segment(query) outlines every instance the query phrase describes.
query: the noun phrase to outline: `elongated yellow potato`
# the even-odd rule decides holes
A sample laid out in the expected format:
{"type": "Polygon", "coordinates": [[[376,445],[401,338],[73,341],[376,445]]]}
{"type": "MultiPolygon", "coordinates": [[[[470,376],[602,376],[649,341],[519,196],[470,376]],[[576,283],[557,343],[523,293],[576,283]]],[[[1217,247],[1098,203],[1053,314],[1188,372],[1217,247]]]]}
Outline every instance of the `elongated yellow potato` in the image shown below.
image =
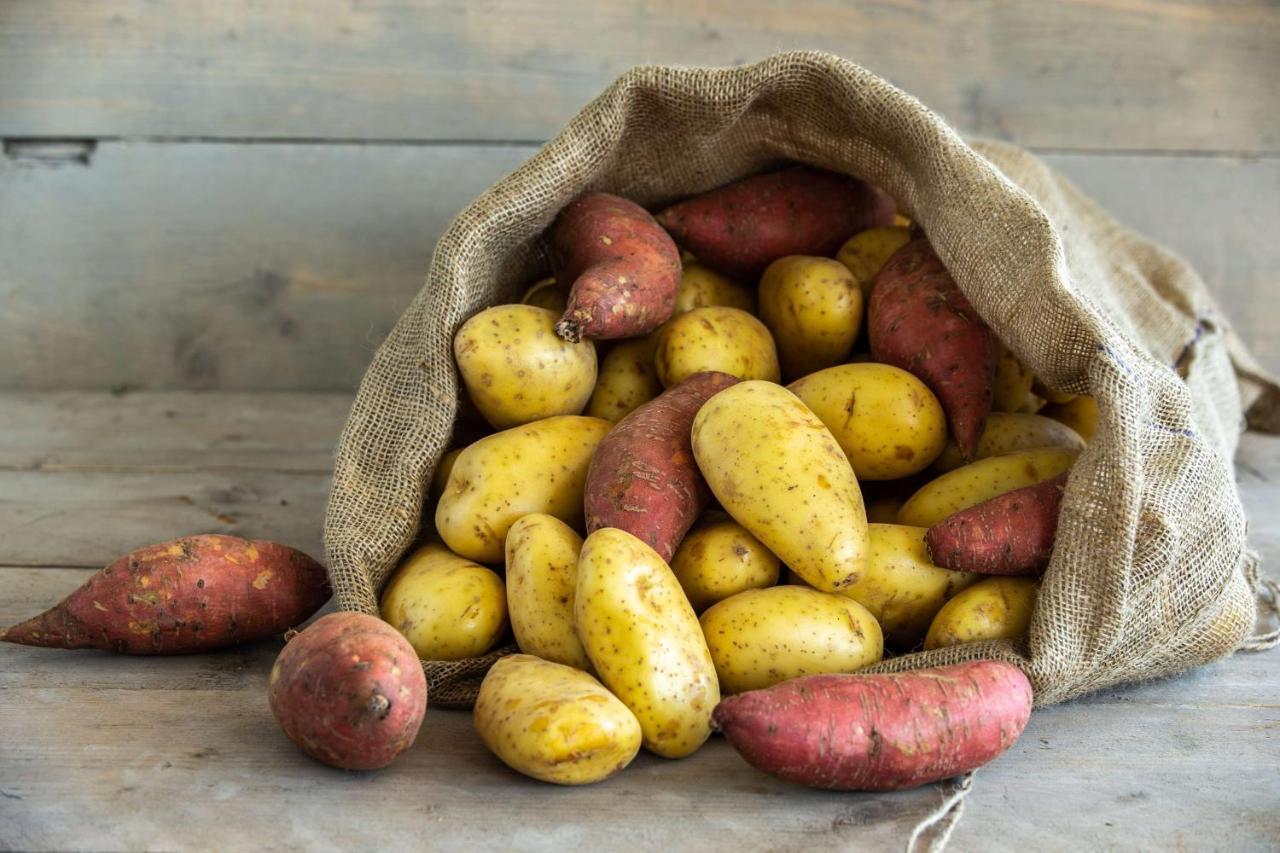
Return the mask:
{"type": "Polygon", "coordinates": [[[490,649],[507,627],[506,593],[502,579],[490,569],[460,557],[435,542],[418,549],[405,559],[388,581],[380,603],[380,617],[401,632],[414,648],[420,658],[430,660],[457,660],[482,654],[490,649]]]}
{"type": "Polygon", "coordinates": [[[584,414],[616,423],[632,411],[660,394],[664,388],[658,378],[654,362],[655,358],[656,334],[620,341],[605,355],[594,390],[589,400],[584,414]]]}
{"type": "Polygon", "coordinates": [[[781,561],[743,527],[726,516],[701,523],[687,534],[672,559],[671,567],[695,610],[699,612],[724,599],[748,589],[772,587],[778,581],[781,561]]]}
{"type": "Polygon", "coordinates": [[[695,752],[709,736],[711,713],[721,697],[713,663],[696,616],[673,573],[661,557],[642,541],[620,529],[604,528],[589,535],[583,546],[579,560],[575,607],[577,633],[602,682],[638,717],[646,749],[662,757],[679,758],[695,752]]]}
{"type": "Polygon", "coordinates": [[[548,513],[577,528],[582,526],[584,486],[591,455],[612,424],[604,420],[579,416],[561,416],[526,424],[480,439],[459,454],[436,508],[436,529],[450,549],[468,559],[486,563],[499,563],[503,560],[505,539],[510,526],[520,517],[531,513],[548,513]]]}
{"type": "Polygon", "coordinates": [[[899,512],[897,521],[901,524],[930,527],[954,513],[1018,488],[1036,484],[1068,470],[1076,459],[1079,451],[1063,448],[1041,448],[1014,452],[979,460],[946,473],[924,485],[908,499],[899,512]]]}
{"type": "Polygon", "coordinates": [[[639,751],[642,731],[634,714],[594,678],[579,670],[522,653],[500,659],[487,673],[481,685],[474,708],[474,725],[483,742],[496,756],[514,770],[543,781],[566,785],[579,785],[601,781],[627,766],[639,751]]]}
{"type": "Polygon", "coordinates": [[[695,262],[684,264],[674,314],[678,315],[701,307],[720,306],[737,308],[754,314],[756,310],[756,296],[752,289],[695,262]]]}
{"type": "Polygon", "coordinates": [[[1039,580],[1027,577],[989,577],[960,592],[944,605],[934,618],[926,636],[924,648],[928,650],[969,642],[997,639],[1012,639],[1025,636],[1028,632],[1039,588],[1039,580]]]}
{"type": "Polygon", "coordinates": [[[741,592],[709,608],[700,619],[723,692],[732,693],[765,688],[791,678],[820,673],[852,673],[883,659],[883,638],[880,626],[870,612],[860,604],[845,597],[798,586],[781,586],[741,592]]]}
{"type": "Polygon", "coordinates": [[[759,286],[760,316],[775,340],[783,376],[790,380],[842,362],[850,355],[861,326],[864,307],[863,295],[852,273],[841,263],[830,258],[793,255],[777,259],[765,270],[759,286]]]}
{"type": "Polygon", "coordinates": [[[572,528],[553,516],[536,513],[521,517],[510,527],[505,542],[505,567],[509,618],[517,644],[522,651],[546,660],[589,671],[592,665],[575,632],[573,603],[576,589],[577,564],[583,540],[572,528]]]}
{"type": "Polygon", "coordinates": [[[1031,390],[1034,379],[1033,373],[1020,362],[1017,357],[1001,343],[998,348],[1000,354],[993,386],[993,395],[992,410],[996,412],[1016,412],[1024,405],[1031,390]]]}
{"type": "MultiPolygon", "coordinates": [[[[1039,415],[1008,412],[993,412],[989,415],[975,452],[974,461],[1015,451],[1047,447],[1056,447],[1078,451],[1084,448],[1085,442],[1077,433],[1065,424],[1051,418],[1039,415]]],[[[958,447],[952,438],[948,443],[933,467],[941,473],[953,470],[966,464],[960,454],[958,447]]]]}
{"type": "Polygon", "coordinates": [[[746,381],[715,394],[699,411],[692,427],[692,444],[697,465],[721,505],[742,525],[809,584],[820,591],[835,592],[854,584],[865,569],[868,545],[866,515],[860,488],[846,455],[832,434],[798,397],[782,387],[765,381],[746,381]]]}
{"type": "Polygon", "coordinates": [[[841,593],[863,605],[876,619],[890,643],[900,650],[910,649],[922,639],[935,615],[952,596],[981,580],[983,576],[972,573],[952,571],[932,564],[924,539],[926,528],[892,524],[871,523],[869,527],[870,547],[867,571],[856,583],[841,593]]]}

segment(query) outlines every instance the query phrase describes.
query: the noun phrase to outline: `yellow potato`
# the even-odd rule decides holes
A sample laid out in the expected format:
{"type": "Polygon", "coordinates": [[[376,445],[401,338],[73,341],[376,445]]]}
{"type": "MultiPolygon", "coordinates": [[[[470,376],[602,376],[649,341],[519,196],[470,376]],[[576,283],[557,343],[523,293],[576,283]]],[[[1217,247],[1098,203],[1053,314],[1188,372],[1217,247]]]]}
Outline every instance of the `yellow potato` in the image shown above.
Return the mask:
{"type": "Polygon", "coordinates": [[[946,473],[924,485],[909,498],[898,513],[899,524],[930,527],[954,513],[1013,490],[1041,482],[1069,470],[1079,452],[1063,448],[1039,448],[1019,451],[979,460],[946,473]]]}
{"type": "Polygon", "coordinates": [[[436,528],[449,548],[466,558],[487,563],[499,563],[503,558],[504,541],[510,527],[518,518],[531,513],[547,513],[575,527],[582,527],[585,480],[592,453],[612,424],[602,419],[574,416],[562,416],[526,424],[482,438],[466,448],[457,460],[436,508],[436,528]]]}
{"type": "Polygon", "coordinates": [[[702,523],[689,532],[672,558],[671,567],[695,611],[700,611],[730,596],[748,589],[771,587],[777,582],[780,569],[779,559],[744,528],[729,518],[702,523]]]}
{"type": "Polygon", "coordinates": [[[522,303],[552,311],[558,317],[565,312],[567,305],[566,294],[559,286],[554,277],[547,277],[536,282],[527,290],[521,300],[522,303]]]}
{"type": "Polygon", "coordinates": [[[687,263],[683,269],[674,314],[679,315],[698,308],[713,306],[723,306],[737,308],[753,313],[756,309],[756,296],[752,289],[696,263],[687,263]]]}
{"type": "Polygon", "coordinates": [[[742,379],[762,379],[777,383],[781,377],[774,341],[763,323],[747,312],[737,308],[713,306],[693,310],[673,318],[659,331],[655,361],[658,376],[664,387],[672,387],[695,373],[711,370],[724,372],[742,379]]]}
{"type": "Polygon", "coordinates": [[[463,448],[455,448],[443,454],[433,474],[431,490],[431,494],[437,498],[443,492],[451,472],[463,448]]]}
{"type": "Polygon", "coordinates": [[[575,632],[573,603],[576,587],[577,563],[583,539],[565,523],[550,515],[535,513],[524,516],[511,525],[505,540],[505,564],[508,610],[517,645],[522,651],[546,660],[590,671],[590,661],[575,632]]]}
{"type": "Polygon", "coordinates": [[[935,615],[949,599],[961,590],[980,581],[983,575],[953,571],[932,564],[924,539],[926,528],[892,524],[869,524],[870,547],[867,571],[859,578],[858,582],[840,593],[862,604],[878,621],[887,639],[900,650],[911,649],[921,640],[935,615]]]}
{"type": "Polygon", "coordinates": [[[1070,427],[1086,442],[1092,441],[1097,429],[1099,417],[1099,409],[1095,398],[1091,396],[1078,396],[1066,403],[1046,407],[1043,411],[1044,415],[1070,427]]]}
{"type": "Polygon", "coordinates": [[[1046,405],[1046,400],[1030,391],[1025,397],[1021,404],[1013,411],[1020,414],[1036,414],[1042,412],[1046,405]]]}
{"type": "Polygon", "coordinates": [[[456,555],[443,546],[435,543],[420,547],[404,560],[388,581],[380,603],[380,616],[406,637],[420,658],[431,660],[457,660],[482,654],[490,649],[507,627],[506,592],[501,578],[491,570],[456,555]]]}
{"type": "Polygon", "coordinates": [[[911,373],[888,364],[860,363],[835,366],[803,377],[788,386],[822,421],[835,437],[847,456],[859,480],[892,480],[912,475],[928,467],[942,451],[947,439],[947,426],[944,411],[933,393],[911,373]]]}
{"type": "Polygon", "coordinates": [[[852,673],[883,659],[883,639],[880,626],[864,606],[844,597],[799,586],[779,586],[741,592],[709,608],[700,619],[722,691],[728,694],[765,688],[791,678],[822,673],[852,673]]]}
{"type": "Polygon", "coordinates": [[[860,288],[865,304],[870,295],[870,289],[876,275],[887,260],[910,240],[909,222],[904,222],[893,226],[879,227],[865,230],[848,239],[837,253],[837,260],[852,273],[860,288]]]}
{"type": "Polygon", "coordinates": [[[1075,399],[1078,396],[1069,392],[1058,391],[1047,386],[1042,380],[1037,377],[1033,381],[1032,389],[1034,393],[1042,397],[1051,405],[1060,405],[1068,403],[1075,399]]]}
{"type": "Polygon", "coordinates": [[[627,766],[639,751],[642,733],[637,719],[627,707],[587,673],[524,653],[501,658],[487,673],[481,685],[474,708],[474,725],[483,742],[496,756],[514,770],[543,781],[567,785],[586,784],[601,781],[627,766]]]}
{"type": "Polygon", "coordinates": [[[863,296],[852,273],[839,262],[828,258],[794,255],[777,259],[765,270],[759,286],[760,316],[774,338],[783,375],[790,379],[843,362],[851,353],[861,325],[864,306],[863,296]]]}
{"type": "Polygon", "coordinates": [[[927,633],[924,645],[926,650],[982,640],[1021,638],[1028,633],[1039,587],[1038,579],[1024,577],[989,577],[960,592],[944,605],[934,618],[927,633]]]}
{"type": "Polygon", "coordinates": [[[1021,364],[1017,357],[1001,343],[999,349],[1000,354],[993,386],[993,395],[992,410],[998,412],[1015,412],[1024,404],[1031,390],[1034,376],[1030,370],[1021,364]]]}
{"type": "MultiPolygon", "coordinates": [[[[1041,415],[1006,412],[993,412],[989,415],[975,453],[975,460],[1008,453],[1013,451],[1045,447],[1059,447],[1078,451],[1084,448],[1085,442],[1076,432],[1062,423],[1041,415]]],[[[940,472],[950,471],[965,464],[953,439],[948,441],[946,447],[935,463],[935,468],[940,472]]]]}
{"type": "Polygon", "coordinates": [[[551,311],[529,305],[502,305],[484,310],[467,321],[460,327],[454,341],[454,354],[468,394],[486,420],[498,430],[557,415],[572,415],[581,412],[592,392],[597,374],[595,345],[588,339],[575,344],[563,340],[553,332],[558,316],[551,311]]]}
{"type": "Polygon", "coordinates": [[[694,753],[709,736],[711,714],[720,697],[714,666],[695,613],[672,572],[658,554],[637,538],[617,528],[605,528],[592,533],[585,542],[579,559],[574,620],[581,640],[602,682],[635,714],[640,723],[645,747],[661,757],[678,758],[694,753]]]}
{"type": "Polygon", "coordinates": [[[747,380],[715,394],[696,414],[691,433],[694,455],[699,468],[720,504],[742,525],[809,584],[822,591],[835,592],[853,583],[866,567],[867,522],[860,488],[842,448],[820,420],[793,394],[777,384],[747,380]]]}
{"type": "Polygon", "coordinates": [[[911,219],[901,213],[895,213],[893,221],[894,226],[910,229],[913,223],[911,219]]]}
{"type": "Polygon", "coordinates": [[[654,362],[656,334],[643,337],[620,341],[605,355],[594,390],[589,400],[584,414],[616,423],[632,411],[660,394],[663,389],[658,379],[654,362]]]}

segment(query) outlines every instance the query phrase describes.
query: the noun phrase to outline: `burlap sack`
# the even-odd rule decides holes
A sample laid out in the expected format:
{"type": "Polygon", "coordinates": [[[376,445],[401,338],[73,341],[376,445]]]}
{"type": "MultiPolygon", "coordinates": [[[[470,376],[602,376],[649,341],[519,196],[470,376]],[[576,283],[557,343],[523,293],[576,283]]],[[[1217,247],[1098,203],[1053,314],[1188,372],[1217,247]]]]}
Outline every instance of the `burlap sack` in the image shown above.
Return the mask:
{"type": "MultiPolygon", "coordinates": [[[[426,284],[373,358],[341,438],[324,539],[339,607],[376,614],[377,592],[416,537],[433,468],[449,441],[458,397],[450,342],[459,323],[486,305],[517,301],[523,287],[547,269],[539,237],[563,205],[587,189],[607,190],[653,208],[785,161],[799,161],[855,175],[887,190],[924,230],[972,303],[1022,361],[1055,388],[1096,395],[1102,415],[1096,438],[1078,459],[1066,492],[1054,557],[1044,579],[1028,642],[990,642],[898,657],[881,668],[904,669],[981,657],[1010,660],[1027,671],[1041,706],[1111,685],[1172,674],[1231,653],[1254,625],[1254,564],[1245,547],[1246,520],[1235,488],[1232,461],[1245,411],[1264,429],[1277,427],[1277,392],[1236,339],[1197,274],[1173,254],[1123,228],[1034,157],[1010,145],[965,141],[917,100],[849,61],[817,52],[792,52],[736,69],[638,68],[626,73],[521,168],[492,187],[461,213],[437,246],[426,284]]],[[[426,664],[434,704],[467,705],[491,656],[458,664],[426,664]]]]}

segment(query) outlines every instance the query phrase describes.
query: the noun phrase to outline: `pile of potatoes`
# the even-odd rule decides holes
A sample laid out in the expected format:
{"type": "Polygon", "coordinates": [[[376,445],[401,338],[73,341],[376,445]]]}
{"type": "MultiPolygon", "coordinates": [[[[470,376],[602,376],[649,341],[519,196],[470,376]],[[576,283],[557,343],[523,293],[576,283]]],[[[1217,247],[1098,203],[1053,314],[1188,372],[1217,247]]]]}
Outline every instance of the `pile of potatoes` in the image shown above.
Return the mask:
{"type": "Polygon", "coordinates": [[[501,659],[484,679],[474,711],[477,731],[499,759],[531,777],[567,785],[599,781],[627,765],[642,746],[661,757],[687,757],[707,739],[721,695],[764,689],[803,675],[857,672],[891,654],[1027,634],[1067,472],[1093,432],[1099,414],[1091,398],[1058,393],[1037,381],[973,311],[922,234],[899,216],[885,194],[846,176],[801,167],[756,176],[674,205],[655,216],[619,197],[592,192],[567,207],[546,236],[553,276],[530,285],[521,303],[483,309],[457,329],[453,350],[468,399],[489,433],[443,455],[424,515],[429,541],[407,556],[384,588],[380,612],[424,660],[454,660],[484,654],[512,635],[521,652],[501,659]]]}

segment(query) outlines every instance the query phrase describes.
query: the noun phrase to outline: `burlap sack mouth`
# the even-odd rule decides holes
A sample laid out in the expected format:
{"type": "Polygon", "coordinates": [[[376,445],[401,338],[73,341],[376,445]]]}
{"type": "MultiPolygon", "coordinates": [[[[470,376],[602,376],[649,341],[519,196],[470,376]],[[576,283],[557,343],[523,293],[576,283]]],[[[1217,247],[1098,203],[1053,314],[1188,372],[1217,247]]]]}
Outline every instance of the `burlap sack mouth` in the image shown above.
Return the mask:
{"type": "MultiPolygon", "coordinates": [[[[1022,361],[1055,388],[1096,395],[1102,413],[1097,435],[1074,467],[1066,493],[1054,557],[1046,573],[1028,641],[965,645],[890,659],[880,669],[905,669],[982,657],[1009,660],[1027,671],[1041,706],[1119,683],[1168,675],[1226,655],[1239,645],[1254,622],[1253,565],[1246,551],[1244,514],[1236,492],[1232,461],[1247,406],[1259,425],[1276,429],[1279,394],[1232,333],[1200,278],[1179,258],[1125,229],[1031,155],[1006,144],[965,141],[918,101],[849,61],[818,52],[791,52],[735,69],[636,68],[621,77],[537,154],[463,210],[435,249],[428,280],[372,360],[340,442],[324,533],[330,572],[340,608],[377,613],[377,593],[435,508],[422,506],[434,467],[450,440],[458,399],[450,345],[457,325],[483,307],[518,300],[522,288],[545,269],[540,236],[562,206],[587,189],[607,190],[653,207],[788,160],[853,174],[885,189],[923,230],[976,308],[1022,361]]],[[[426,663],[434,704],[467,705],[491,657],[453,664],[426,663]]]]}

